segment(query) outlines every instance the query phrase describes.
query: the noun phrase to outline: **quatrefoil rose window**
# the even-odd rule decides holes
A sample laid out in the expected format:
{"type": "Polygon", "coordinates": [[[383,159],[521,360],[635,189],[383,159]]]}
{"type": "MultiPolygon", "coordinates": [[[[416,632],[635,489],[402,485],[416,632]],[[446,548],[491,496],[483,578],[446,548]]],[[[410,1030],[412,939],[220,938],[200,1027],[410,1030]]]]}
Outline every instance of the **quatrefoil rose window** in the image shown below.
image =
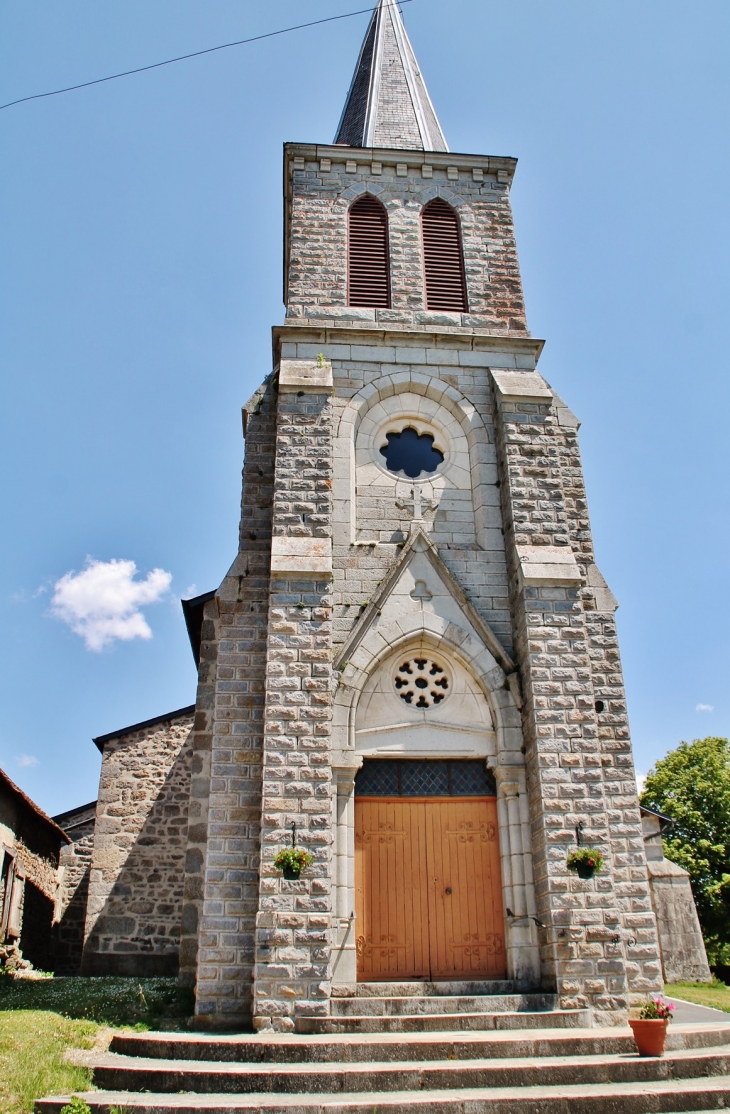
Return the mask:
{"type": "Polygon", "coordinates": [[[419,656],[400,661],[394,676],[394,687],[397,694],[406,704],[415,709],[429,709],[441,703],[450,691],[451,681],[446,668],[429,656],[419,656]]]}

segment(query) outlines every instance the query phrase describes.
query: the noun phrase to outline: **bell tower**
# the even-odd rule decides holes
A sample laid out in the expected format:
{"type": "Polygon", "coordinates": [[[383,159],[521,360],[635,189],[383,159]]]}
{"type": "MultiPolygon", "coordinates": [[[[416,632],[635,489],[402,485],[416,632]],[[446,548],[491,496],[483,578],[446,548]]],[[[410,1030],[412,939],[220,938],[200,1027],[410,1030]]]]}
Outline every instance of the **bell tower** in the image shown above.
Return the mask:
{"type": "Polygon", "coordinates": [[[515,158],[450,153],[395,2],[380,0],[370,22],[333,145],[285,144],[285,319],[273,332],[273,370],[242,412],[246,442],[239,553],[204,615],[180,968],[196,989],[198,1025],[325,1032],[332,998],[363,981],[508,980],[516,989],[554,991],[562,1008],[587,1008],[602,1025],[622,1022],[630,1003],[661,988],[661,968],[649,890],[614,616],[616,602],[595,564],[574,416],[536,369],[543,344],[528,332],[509,197],[515,158]],[[565,866],[577,842],[600,850],[604,863],[597,876],[582,880],[565,866]],[[295,881],[283,877],[273,858],[293,841],[314,859],[295,881]]]}

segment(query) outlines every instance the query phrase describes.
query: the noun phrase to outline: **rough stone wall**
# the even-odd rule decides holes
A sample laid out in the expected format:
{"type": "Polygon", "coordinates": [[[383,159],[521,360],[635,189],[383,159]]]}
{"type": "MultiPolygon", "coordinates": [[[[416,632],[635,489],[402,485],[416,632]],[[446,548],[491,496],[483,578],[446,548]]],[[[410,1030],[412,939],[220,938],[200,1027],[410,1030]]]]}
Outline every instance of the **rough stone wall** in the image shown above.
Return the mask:
{"type": "Polygon", "coordinates": [[[255,921],[258,910],[258,877],[261,812],[261,770],[264,723],[265,681],[277,392],[272,378],[252,401],[247,422],[238,556],[214,599],[205,606],[195,723],[181,951],[181,980],[196,987],[197,1022],[200,1027],[219,1028],[250,1024],[252,1013],[255,921]]]}
{"type": "Polygon", "coordinates": [[[187,714],[108,740],[104,746],[87,906],[86,934],[81,973],[143,975],[177,973],[191,764],[191,715],[187,714]]]}
{"type": "Polygon", "coordinates": [[[13,849],[18,863],[24,871],[26,879],[50,900],[55,903],[58,895],[58,854],[45,856],[32,851],[22,839],[16,836],[13,849]]]}
{"type": "Polygon", "coordinates": [[[391,328],[436,324],[456,329],[471,327],[493,334],[526,335],[527,327],[508,188],[515,161],[407,151],[364,151],[352,148],[287,145],[287,174],[291,175],[288,248],[287,319],[334,324],[339,320],[365,321],[391,328]],[[389,220],[392,308],[378,310],[347,307],[347,213],[353,200],[367,190],[384,203],[389,220]],[[465,314],[428,311],[425,307],[420,219],[423,206],[438,195],[455,207],[461,226],[469,309],[465,314]]]}
{"type": "Polygon", "coordinates": [[[559,426],[557,406],[539,401],[513,401],[497,398],[497,429],[506,540],[512,578],[512,604],[516,647],[521,668],[524,698],[523,712],[538,916],[549,926],[541,933],[543,974],[555,984],[564,1006],[591,1005],[599,1019],[611,1023],[623,1015],[631,1000],[661,988],[656,930],[650,905],[635,787],[629,792],[625,772],[630,755],[617,650],[605,615],[601,624],[590,606],[590,591],[576,586],[521,586],[518,546],[571,547],[583,568],[593,559],[575,432],[559,426]],[[575,843],[575,827],[583,823],[583,844],[596,846],[605,854],[605,868],[595,879],[583,881],[565,871],[565,857],[575,843]],[[600,724],[595,707],[594,668],[598,684],[611,687],[613,724],[600,724]]]}
{"type": "MultiPolygon", "coordinates": [[[[332,691],[331,578],[293,573],[272,575],[267,649],[261,852],[260,911],[258,915],[254,1023],[257,1029],[293,1030],[296,1017],[328,1013],[331,972],[331,853],[332,831],[330,748],[332,691]],[[313,853],[314,863],[300,880],[286,882],[272,864],[277,850],[290,844],[292,824],[296,825],[296,843],[313,853]]],[[[273,525],[274,538],[327,541],[331,538],[332,444],[332,409],[330,393],[306,393],[282,390],[279,395],[273,525]]]]}
{"type": "Polygon", "coordinates": [[[56,902],[58,887],[58,869],[62,836],[35,809],[19,790],[4,775],[0,781],[0,849],[4,844],[17,858],[18,864],[24,869],[27,878],[51,901],[56,902]]]}
{"type": "Polygon", "coordinates": [[[84,940],[89,880],[94,840],[95,812],[91,812],[86,820],[67,831],[73,842],[61,848],[60,865],[63,869],[59,909],[60,918],[56,928],[54,954],[54,971],[56,975],[71,976],[79,974],[84,940]]]}

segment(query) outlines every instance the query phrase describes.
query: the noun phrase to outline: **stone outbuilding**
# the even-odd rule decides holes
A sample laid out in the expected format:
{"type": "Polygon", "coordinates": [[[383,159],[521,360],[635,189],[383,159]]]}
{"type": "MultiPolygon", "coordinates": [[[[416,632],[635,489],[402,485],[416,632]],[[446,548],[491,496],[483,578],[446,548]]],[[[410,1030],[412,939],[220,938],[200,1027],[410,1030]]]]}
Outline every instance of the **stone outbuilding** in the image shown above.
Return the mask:
{"type": "Polygon", "coordinates": [[[70,841],[66,833],[31,800],[4,772],[0,771],[0,944],[17,946],[25,959],[41,970],[52,970],[54,959],[54,930],[59,918],[62,897],[60,863],[61,854],[70,841]]]}
{"type": "Polygon", "coordinates": [[[70,842],[61,848],[60,863],[60,882],[61,890],[59,918],[55,933],[53,972],[57,975],[70,976],[79,975],[84,940],[90,866],[93,846],[97,802],[93,801],[53,817],[54,822],[66,833],[70,842]]]}
{"type": "Polygon", "coordinates": [[[95,738],[95,742],[103,757],[93,839],[88,870],[88,891],[81,973],[85,975],[125,975],[152,976],[177,974],[178,964],[189,805],[191,766],[190,730],[194,711],[192,706],[95,738]]]}

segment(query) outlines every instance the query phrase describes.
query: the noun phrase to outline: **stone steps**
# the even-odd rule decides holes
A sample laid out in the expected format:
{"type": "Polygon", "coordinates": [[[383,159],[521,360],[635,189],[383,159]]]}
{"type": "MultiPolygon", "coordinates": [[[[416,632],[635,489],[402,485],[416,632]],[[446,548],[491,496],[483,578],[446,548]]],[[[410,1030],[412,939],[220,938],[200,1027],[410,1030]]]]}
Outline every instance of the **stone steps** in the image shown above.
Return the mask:
{"type": "Polygon", "coordinates": [[[589,1011],[562,1011],[557,1008],[557,996],[549,993],[517,993],[510,981],[491,982],[398,983],[364,983],[337,988],[330,1001],[330,1014],[325,1017],[298,1017],[295,1030],[301,1034],[354,1034],[434,1032],[439,1031],[490,1031],[499,1029],[556,1028],[582,1027],[591,1023],[589,1011]]]}
{"type": "MultiPolygon", "coordinates": [[[[659,1058],[639,1058],[629,1029],[518,1030],[480,1033],[312,1035],[270,1034],[220,1036],[189,1033],[118,1034],[109,1053],[94,1063],[94,1084],[102,1090],[84,1094],[93,1114],[108,1114],[110,1106],[123,1107],[131,1114],[187,1114],[197,1110],[230,1114],[406,1114],[658,1114],[730,1108],[730,1019],[727,1024],[671,1025],[666,1056],[659,1058]]],[[[69,1096],[54,1096],[36,1103],[37,1114],[57,1114],[69,1096]]],[[[437,1020],[446,1014],[419,1018],[369,1018],[373,1021],[437,1020]]]]}
{"type": "Polygon", "coordinates": [[[419,1015],[474,1013],[514,1013],[519,1012],[532,1013],[555,1010],[557,1006],[557,996],[553,994],[491,995],[474,993],[457,995],[417,996],[403,996],[399,995],[377,996],[338,997],[330,999],[331,1016],[336,1017],[410,1016],[419,1015]]]}
{"type": "MultiPolygon", "coordinates": [[[[684,1079],[645,1083],[585,1084],[554,1087],[499,1088],[485,1092],[484,1088],[424,1093],[379,1093],[375,1106],[372,1094],[326,1095],[299,1095],[294,1103],[290,1096],[267,1094],[240,1096],[228,1094],[130,1094],[126,1092],[89,1092],[82,1095],[94,1114],[107,1114],[111,1105],[134,1114],[193,1114],[201,1110],[211,1114],[373,1114],[374,1110],[379,1114],[618,1114],[684,1114],[715,1111],[730,1107],[730,1078],[684,1079]]],[[[59,1096],[41,1100],[36,1105],[37,1114],[58,1114],[70,1096],[59,1096]]]]}
{"type": "Polygon", "coordinates": [[[640,1058],[637,1054],[495,1059],[473,1059],[463,1062],[449,1060],[412,1062],[248,1064],[136,1058],[111,1054],[98,1060],[94,1069],[94,1082],[103,1089],[134,1091],[252,1094],[329,1094],[399,1092],[427,1092],[437,1090],[512,1088],[581,1084],[655,1082],[659,1080],[701,1078],[711,1075],[730,1076],[730,1045],[713,1050],[695,1049],[674,1051],[661,1058],[640,1058]]]}
{"type": "MultiPolygon", "coordinates": [[[[628,1029],[590,1029],[560,1031],[472,1033],[407,1034],[397,1038],[388,1035],[330,1036],[292,1036],[275,1034],[215,1036],[185,1033],[123,1033],[114,1035],[109,1052],[136,1058],[147,1057],[168,1060],[182,1060],[279,1064],[284,1063],[383,1063],[395,1061],[462,1060],[519,1057],[532,1059],[544,1056],[629,1055],[636,1051],[632,1035],[628,1029]]],[[[667,1051],[714,1048],[730,1043],[730,1018],[727,1024],[700,1028],[672,1026],[668,1032],[667,1051]]]]}
{"type": "Polygon", "coordinates": [[[533,1013],[521,1012],[486,1012],[480,1010],[472,1013],[416,1013],[397,1015],[368,1015],[313,1017],[299,1017],[296,1021],[296,1031],[300,1034],[399,1034],[427,1032],[459,1031],[463,1032],[557,1028],[576,1028],[589,1026],[591,1022],[591,1010],[556,1010],[533,1013]]]}
{"type": "Polygon", "coordinates": [[[404,982],[363,982],[351,984],[342,984],[332,987],[332,1001],[339,998],[398,997],[450,997],[464,995],[513,995],[520,990],[513,980],[493,980],[491,981],[451,981],[429,982],[420,981],[404,982]]]}

